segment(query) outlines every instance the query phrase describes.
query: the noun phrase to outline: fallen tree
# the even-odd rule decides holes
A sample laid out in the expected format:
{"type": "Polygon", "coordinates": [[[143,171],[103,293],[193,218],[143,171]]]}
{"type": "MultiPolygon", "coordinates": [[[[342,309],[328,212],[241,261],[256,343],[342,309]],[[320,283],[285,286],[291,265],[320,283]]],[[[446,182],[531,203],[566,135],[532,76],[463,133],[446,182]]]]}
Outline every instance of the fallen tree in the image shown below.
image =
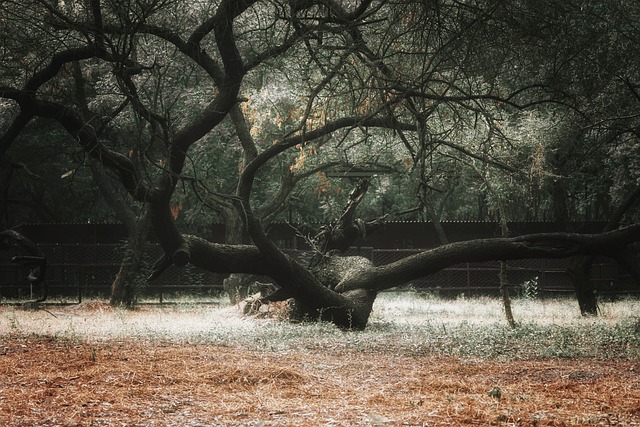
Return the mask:
{"type": "Polygon", "coordinates": [[[633,254],[629,246],[640,240],[640,223],[626,228],[598,234],[550,233],[533,234],[514,237],[481,239],[452,243],[428,250],[383,266],[375,266],[359,261],[352,264],[348,257],[330,255],[341,260],[326,261],[326,266],[339,275],[315,273],[273,246],[267,251],[251,245],[238,246],[212,243],[195,236],[185,236],[185,244],[175,255],[179,265],[189,263],[206,270],[224,273],[244,273],[271,276],[284,292],[283,296],[294,298],[300,307],[304,307],[306,319],[330,321],[343,328],[350,329],[365,329],[375,297],[381,291],[402,285],[412,280],[432,274],[459,263],[536,258],[562,258],[580,255],[590,256],[603,255],[618,260],[627,260],[633,254]],[[340,263],[343,268],[335,268],[335,263],[340,263]]]}

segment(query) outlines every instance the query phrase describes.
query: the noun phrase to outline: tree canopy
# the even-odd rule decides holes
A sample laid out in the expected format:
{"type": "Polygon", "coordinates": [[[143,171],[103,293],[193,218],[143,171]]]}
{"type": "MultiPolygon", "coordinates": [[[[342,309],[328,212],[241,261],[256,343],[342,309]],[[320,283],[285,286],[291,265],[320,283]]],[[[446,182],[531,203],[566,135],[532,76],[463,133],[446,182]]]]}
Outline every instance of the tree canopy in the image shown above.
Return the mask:
{"type": "MultiPolygon", "coordinates": [[[[264,226],[288,208],[304,221],[322,212],[338,217],[352,185],[333,178],[348,170],[375,173],[368,212],[411,212],[436,222],[444,218],[549,219],[560,221],[612,218],[615,208],[635,193],[639,171],[635,156],[640,118],[637,27],[640,7],[631,1],[571,1],[421,0],[295,0],[237,1],[133,0],[118,2],[99,0],[1,0],[0,5],[0,112],[0,157],[3,163],[4,223],[10,223],[9,202],[37,205],[40,212],[53,211],[59,181],[74,176],[74,184],[84,188],[106,171],[102,186],[119,190],[105,199],[111,207],[117,198],[146,211],[165,255],[156,264],[155,276],[172,263],[180,267],[190,263],[216,272],[268,274],[309,312],[344,326],[364,327],[376,292],[462,260],[603,253],[635,242],[636,226],[587,239],[574,234],[513,238],[441,248],[384,268],[369,267],[341,278],[336,287],[323,284],[316,273],[285,255],[266,235],[264,226]],[[236,222],[249,239],[235,236],[225,244],[214,244],[183,231],[201,217],[236,222]],[[32,189],[25,198],[15,199],[23,186],[32,189]],[[93,164],[93,176],[84,167],[93,164]]],[[[628,207],[616,223],[633,223],[635,213],[628,207]]],[[[614,254],[629,267],[627,252],[616,249],[614,254]]]]}

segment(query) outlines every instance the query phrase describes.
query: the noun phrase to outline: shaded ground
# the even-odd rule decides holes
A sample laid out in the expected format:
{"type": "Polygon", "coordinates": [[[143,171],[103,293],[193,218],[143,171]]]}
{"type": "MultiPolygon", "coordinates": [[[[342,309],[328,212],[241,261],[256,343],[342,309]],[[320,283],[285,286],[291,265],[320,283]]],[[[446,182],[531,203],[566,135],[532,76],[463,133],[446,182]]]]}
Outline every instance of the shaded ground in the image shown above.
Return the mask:
{"type": "MultiPolygon", "coordinates": [[[[429,354],[424,346],[413,352],[408,345],[391,342],[349,346],[344,343],[374,337],[374,333],[353,334],[315,329],[315,335],[326,335],[319,342],[317,336],[309,336],[308,345],[298,336],[293,347],[273,347],[259,341],[254,345],[167,339],[154,336],[89,338],[73,335],[82,323],[116,321],[124,325],[136,324],[144,317],[153,316],[156,311],[123,313],[101,306],[64,309],[57,312],[31,314],[6,310],[1,314],[6,321],[0,334],[0,425],[5,426],[417,426],[493,425],[514,426],[609,425],[629,426],[640,425],[640,361],[636,358],[534,358],[502,360],[429,354]],[[67,322],[67,332],[25,333],[25,317],[38,315],[38,325],[51,327],[67,322]],[[500,397],[487,394],[499,386],[500,397]]],[[[241,324],[253,328],[275,328],[283,334],[304,333],[306,325],[293,329],[248,321],[241,324]]],[[[174,322],[186,321],[185,312],[175,312],[174,322]]],[[[257,331],[248,330],[249,336],[261,336],[257,331]]]]}

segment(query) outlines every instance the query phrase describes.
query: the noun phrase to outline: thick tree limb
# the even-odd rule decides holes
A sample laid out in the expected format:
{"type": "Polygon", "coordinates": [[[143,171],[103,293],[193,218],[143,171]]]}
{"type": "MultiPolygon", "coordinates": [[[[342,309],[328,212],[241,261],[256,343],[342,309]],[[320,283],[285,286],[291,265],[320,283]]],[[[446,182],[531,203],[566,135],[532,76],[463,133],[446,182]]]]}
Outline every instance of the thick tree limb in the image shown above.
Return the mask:
{"type": "Polygon", "coordinates": [[[272,272],[272,266],[256,247],[251,245],[232,245],[213,243],[199,237],[190,235],[184,235],[185,243],[182,247],[183,250],[187,250],[190,264],[208,271],[223,273],[241,273],[261,275],[270,275],[272,272]]]}
{"type": "Polygon", "coordinates": [[[640,284],[640,265],[638,265],[638,259],[632,255],[629,251],[621,251],[611,256],[632,276],[636,283],[636,284],[640,284]]]}
{"type": "Polygon", "coordinates": [[[494,260],[508,260],[534,258],[563,258],[578,255],[600,255],[611,256],[620,252],[621,248],[640,240],[640,223],[633,226],[601,234],[549,233],[527,235],[510,238],[483,239],[452,243],[428,250],[387,265],[364,271],[349,278],[338,285],[336,291],[341,292],[361,288],[380,290],[392,288],[418,278],[427,276],[450,266],[464,262],[480,262],[494,260]]]}
{"type": "Polygon", "coordinates": [[[373,128],[377,127],[381,128],[411,130],[416,130],[415,126],[410,124],[401,123],[392,117],[363,117],[353,116],[338,119],[316,129],[287,138],[269,147],[263,151],[245,168],[239,184],[240,193],[250,191],[251,182],[260,167],[279,154],[299,144],[303,144],[334,132],[341,129],[360,126],[373,128]]]}
{"type": "Polygon", "coordinates": [[[349,196],[349,200],[343,211],[342,215],[336,223],[331,224],[323,230],[319,237],[323,238],[324,241],[321,246],[322,253],[325,254],[336,249],[344,253],[356,240],[360,236],[366,232],[364,222],[355,218],[355,213],[358,206],[365,196],[368,190],[369,184],[368,180],[362,178],[351,192],[349,196]]]}
{"type": "Polygon", "coordinates": [[[34,101],[32,108],[34,114],[44,118],[57,120],[68,133],[72,135],[89,155],[117,173],[126,189],[136,200],[147,201],[151,194],[150,189],[143,183],[130,159],[123,155],[110,150],[99,142],[92,126],[86,123],[71,110],[57,103],[44,101],[34,101]]]}

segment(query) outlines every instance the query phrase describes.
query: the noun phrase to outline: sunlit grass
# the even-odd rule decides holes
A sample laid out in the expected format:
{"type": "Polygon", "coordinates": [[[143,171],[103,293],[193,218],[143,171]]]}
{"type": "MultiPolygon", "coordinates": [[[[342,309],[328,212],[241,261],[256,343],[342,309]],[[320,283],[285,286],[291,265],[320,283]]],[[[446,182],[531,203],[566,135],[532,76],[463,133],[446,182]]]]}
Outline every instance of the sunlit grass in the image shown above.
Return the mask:
{"type": "MultiPolygon", "coordinates": [[[[506,323],[501,300],[494,297],[482,297],[446,299],[425,295],[404,292],[402,293],[384,293],[379,296],[374,309],[374,318],[378,318],[382,321],[392,321],[396,323],[420,323],[435,321],[451,324],[475,324],[482,325],[506,323]]],[[[606,323],[622,321],[640,315],[640,299],[630,299],[614,302],[599,302],[600,316],[588,318],[581,316],[576,299],[566,297],[550,299],[512,299],[512,308],[517,321],[525,323],[564,325],[576,322],[583,323],[595,320],[606,323]]]]}
{"type": "Polygon", "coordinates": [[[114,309],[103,303],[92,302],[68,306],[50,306],[45,310],[29,311],[11,306],[0,307],[0,336],[39,335],[92,342],[108,340],[157,340],[175,342],[207,343],[228,346],[241,346],[249,349],[274,351],[334,349],[338,351],[393,351],[399,354],[432,355],[451,355],[461,357],[500,358],[559,357],[613,357],[640,358],[640,301],[631,299],[622,301],[601,303],[601,316],[582,318],[574,299],[531,300],[519,299],[513,301],[513,310],[519,325],[515,330],[506,324],[500,301],[495,298],[461,298],[449,300],[405,292],[382,294],[377,300],[367,329],[362,332],[344,332],[327,323],[295,324],[273,320],[243,317],[237,307],[231,306],[222,298],[216,305],[188,303],[162,306],[142,306],[136,310],[114,309]]]}

